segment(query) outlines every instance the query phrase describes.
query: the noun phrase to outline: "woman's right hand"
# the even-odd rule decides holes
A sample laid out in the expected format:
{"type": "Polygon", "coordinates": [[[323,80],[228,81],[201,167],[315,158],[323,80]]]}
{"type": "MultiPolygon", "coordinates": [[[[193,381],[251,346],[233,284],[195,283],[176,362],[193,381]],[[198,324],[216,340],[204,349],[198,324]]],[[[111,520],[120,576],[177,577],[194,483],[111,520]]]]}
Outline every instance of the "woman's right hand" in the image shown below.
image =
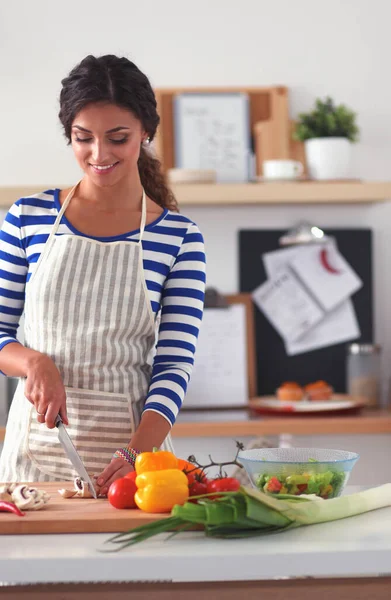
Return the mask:
{"type": "Polygon", "coordinates": [[[66,394],[60,373],[52,359],[48,356],[37,352],[36,356],[29,363],[26,376],[25,389],[25,395],[28,401],[33,404],[37,412],[37,420],[41,423],[46,423],[47,427],[51,429],[55,427],[55,419],[59,413],[65,425],[69,425],[66,410],[66,394]]]}

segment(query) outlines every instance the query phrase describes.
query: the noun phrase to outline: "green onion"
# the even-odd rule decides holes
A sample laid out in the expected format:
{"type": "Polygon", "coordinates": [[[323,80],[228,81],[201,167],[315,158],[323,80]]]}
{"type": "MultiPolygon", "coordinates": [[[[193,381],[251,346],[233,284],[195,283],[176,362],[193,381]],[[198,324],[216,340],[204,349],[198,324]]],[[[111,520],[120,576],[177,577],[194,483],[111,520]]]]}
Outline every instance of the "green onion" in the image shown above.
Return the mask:
{"type": "Polygon", "coordinates": [[[211,498],[212,494],[198,497],[198,504],[187,502],[183,506],[177,505],[172,509],[171,516],[117,535],[106,541],[118,545],[113,552],[145,540],[155,535],[169,531],[173,532],[170,537],[186,529],[202,528],[207,536],[229,538],[239,538],[256,536],[271,532],[279,532],[290,528],[342,519],[385,507],[391,506],[391,483],[358,493],[328,500],[308,495],[298,496],[284,495],[274,496],[249,488],[242,488],[237,492],[219,492],[217,498],[211,498]]]}

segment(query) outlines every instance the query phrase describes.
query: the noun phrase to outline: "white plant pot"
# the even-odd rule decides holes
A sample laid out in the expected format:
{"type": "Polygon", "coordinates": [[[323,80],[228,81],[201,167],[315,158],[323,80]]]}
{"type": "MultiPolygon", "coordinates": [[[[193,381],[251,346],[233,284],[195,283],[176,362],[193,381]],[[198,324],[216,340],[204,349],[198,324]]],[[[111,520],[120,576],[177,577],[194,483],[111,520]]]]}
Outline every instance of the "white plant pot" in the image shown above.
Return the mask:
{"type": "Polygon", "coordinates": [[[346,138],[340,137],[331,137],[327,138],[314,138],[305,141],[305,151],[308,171],[310,178],[320,180],[345,179],[349,178],[350,174],[351,146],[351,142],[346,138]]]}

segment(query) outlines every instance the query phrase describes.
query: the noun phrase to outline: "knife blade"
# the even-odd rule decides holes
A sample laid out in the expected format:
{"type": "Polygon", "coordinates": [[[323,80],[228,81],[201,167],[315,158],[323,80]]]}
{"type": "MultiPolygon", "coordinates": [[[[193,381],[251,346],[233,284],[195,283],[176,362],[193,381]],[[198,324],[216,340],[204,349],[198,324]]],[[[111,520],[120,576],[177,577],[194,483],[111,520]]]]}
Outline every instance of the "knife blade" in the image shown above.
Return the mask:
{"type": "Polygon", "coordinates": [[[59,414],[56,419],[55,424],[58,430],[58,438],[67,456],[71,462],[79,476],[81,477],[83,481],[87,483],[94,498],[97,499],[97,494],[92,481],[86,470],[84,465],[66,429],[59,414]]]}

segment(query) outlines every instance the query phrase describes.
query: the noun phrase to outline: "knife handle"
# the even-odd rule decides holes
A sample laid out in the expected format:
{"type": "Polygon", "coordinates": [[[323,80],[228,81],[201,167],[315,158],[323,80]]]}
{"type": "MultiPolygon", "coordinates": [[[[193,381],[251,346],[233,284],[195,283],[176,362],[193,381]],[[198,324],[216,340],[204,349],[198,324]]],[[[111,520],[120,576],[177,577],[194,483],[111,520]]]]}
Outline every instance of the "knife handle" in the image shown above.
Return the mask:
{"type": "Polygon", "coordinates": [[[63,422],[61,418],[60,414],[58,414],[55,420],[55,426],[57,427],[63,422]]]}

